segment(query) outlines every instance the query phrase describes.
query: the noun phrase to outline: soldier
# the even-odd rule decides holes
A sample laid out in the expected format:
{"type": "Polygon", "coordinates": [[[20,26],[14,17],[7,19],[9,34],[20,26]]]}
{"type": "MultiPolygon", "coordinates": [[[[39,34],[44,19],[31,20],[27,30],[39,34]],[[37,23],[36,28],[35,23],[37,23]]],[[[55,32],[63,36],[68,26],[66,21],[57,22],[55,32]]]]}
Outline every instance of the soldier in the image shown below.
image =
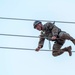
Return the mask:
{"type": "Polygon", "coordinates": [[[33,25],[35,30],[36,29],[40,31],[41,31],[41,33],[39,41],[38,46],[35,51],[39,51],[43,46],[45,39],[49,40],[50,41],[54,41],[54,44],[52,50],[52,55],[54,56],[58,56],[64,53],[64,52],[68,52],[70,57],[72,54],[71,48],[72,50],[71,46],[66,47],[62,49],[61,48],[65,42],[67,40],[68,40],[72,41],[75,46],[75,39],[67,33],[64,31],[63,31],[52,23],[50,23],[50,22],[43,25],[41,21],[35,21],[33,25]]]}

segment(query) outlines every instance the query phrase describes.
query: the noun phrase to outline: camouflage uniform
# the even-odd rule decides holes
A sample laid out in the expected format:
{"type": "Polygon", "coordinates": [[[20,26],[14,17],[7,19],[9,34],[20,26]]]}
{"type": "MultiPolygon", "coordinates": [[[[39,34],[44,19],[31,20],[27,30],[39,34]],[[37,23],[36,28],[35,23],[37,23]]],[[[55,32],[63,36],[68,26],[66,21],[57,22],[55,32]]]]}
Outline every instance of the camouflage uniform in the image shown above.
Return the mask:
{"type": "Polygon", "coordinates": [[[38,45],[39,46],[43,47],[43,46],[45,39],[52,41],[54,41],[53,50],[52,51],[52,55],[55,56],[61,55],[65,50],[66,52],[66,48],[68,47],[61,49],[61,48],[65,42],[66,39],[71,40],[71,41],[75,39],[72,37],[67,33],[63,31],[59,28],[53,24],[51,23],[47,23],[43,25],[44,28],[41,32],[40,39],[38,45]],[[52,36],[57,36],[55,37],[59,38],[61,39],[51,40],[52,36]],[[43,37],[45,38],[42,38],[43,37]]]}

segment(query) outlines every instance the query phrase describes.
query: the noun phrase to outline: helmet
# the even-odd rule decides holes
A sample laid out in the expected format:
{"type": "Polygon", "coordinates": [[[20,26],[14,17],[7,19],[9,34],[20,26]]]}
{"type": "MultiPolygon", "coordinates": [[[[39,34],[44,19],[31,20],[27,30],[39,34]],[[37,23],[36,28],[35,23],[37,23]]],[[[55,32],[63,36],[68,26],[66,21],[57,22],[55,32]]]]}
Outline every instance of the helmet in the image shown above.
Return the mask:
{"type": "Polygon", "coordinates": [[[34,27],[34,28],[38,25],[36,24],[41,24],[41,21],[35,21],[33,25],[34,27]]]}

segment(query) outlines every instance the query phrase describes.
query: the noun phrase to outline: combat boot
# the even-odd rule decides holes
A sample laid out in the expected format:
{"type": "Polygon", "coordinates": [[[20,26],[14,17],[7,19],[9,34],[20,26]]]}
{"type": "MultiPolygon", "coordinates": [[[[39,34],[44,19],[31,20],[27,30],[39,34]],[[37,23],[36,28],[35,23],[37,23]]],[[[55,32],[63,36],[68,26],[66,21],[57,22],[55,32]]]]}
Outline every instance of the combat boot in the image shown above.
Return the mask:
{"type": "Polygon", "coordinates": [[[71,52],[72,49],[70,45],[69,47],[65,47],[64,50],[65,52],[66,50],[69,54],[69,56],[72,56],[72,50],[71,52]]]}

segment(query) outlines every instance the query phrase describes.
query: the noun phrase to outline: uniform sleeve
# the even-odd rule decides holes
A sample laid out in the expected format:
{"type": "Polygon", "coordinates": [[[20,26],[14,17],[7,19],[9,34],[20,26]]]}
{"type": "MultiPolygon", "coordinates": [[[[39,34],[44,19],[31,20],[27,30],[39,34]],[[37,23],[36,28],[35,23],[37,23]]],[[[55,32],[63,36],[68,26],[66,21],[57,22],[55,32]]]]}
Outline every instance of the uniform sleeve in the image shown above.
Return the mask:
{"type": "Polygon", "coordinates": [[[40,38],[38,44],[38,46],[42,46],[40,47],[42,48],[44,44],[45,38],[43,38],[44,36],[45,35],[41,32],[40,38]]]}
{"type": "Polygon", "coordinates": [[[49,22],[45,24],[46,29],[53,30],[51,29],[55,26],[51,23],[49,22]]]}
{"type": "Polygon", "coordinates": [[[58,26],[57,28],[54,24],[50,23],[46,23],[47,29],[49,29],[52,33],[53,36],[57,36],[58,34],[58,30],[59,32],[58,26]]]}
{"type": "Polygon", "coordinates": [[[53,36],[57,36],[59,31],[59,30],[55,25],[52,30],[52,34],[53,36]]]}

